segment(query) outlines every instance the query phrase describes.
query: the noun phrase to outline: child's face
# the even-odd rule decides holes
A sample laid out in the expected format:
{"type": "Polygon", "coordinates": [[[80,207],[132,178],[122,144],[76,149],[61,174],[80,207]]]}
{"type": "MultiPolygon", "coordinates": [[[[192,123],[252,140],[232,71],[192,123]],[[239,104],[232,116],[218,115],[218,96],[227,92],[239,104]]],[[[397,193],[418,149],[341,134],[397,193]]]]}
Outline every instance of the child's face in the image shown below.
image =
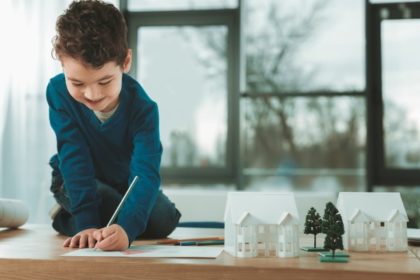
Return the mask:
{"type": "Polygon", "coordinates": [[[65,78],[67,88],[71,96],[77,101],[83,104],[93,111],[108,112],[117,106],[122,84],[122,75],[124,72],[128,72],[131,64],[131,54],[130,52],[123,66],[119,66],[116,62],[112,61],[105,64],[100,68],[93,68],[76,59],[66,56],[60,57],[65,78]]]}

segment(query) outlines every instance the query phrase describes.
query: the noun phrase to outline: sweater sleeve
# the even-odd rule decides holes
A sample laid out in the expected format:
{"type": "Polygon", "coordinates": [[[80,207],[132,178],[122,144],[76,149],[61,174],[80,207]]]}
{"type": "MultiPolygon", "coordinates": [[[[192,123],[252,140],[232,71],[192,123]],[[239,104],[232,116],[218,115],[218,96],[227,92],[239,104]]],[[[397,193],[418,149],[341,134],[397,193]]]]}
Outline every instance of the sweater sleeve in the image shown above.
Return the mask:
{"type": "Polygon", "coordinates": [[[94,169],[88,146],[80,131],[78,126],[75,122],[69,115],[67,106],[69,106],[52,83],[50,82],[47,88],[47,101],[49,105],[49,113],[50,123],[56,135],[58,155],[60,162],[60,170],[63,176],[65,188],[69,196],[71,207],[71,214],[74,215],[76,223],[76,230],[79,231],[89,228],[99,228],[100,224],[99,207],[99,198],[96,189],[96,182],[94,176],[94,169]]]}
{"type": "Polygon", "coordinates": [[[155,203],[160,185],[160,177],[159,172],[162,150],[159,133],[159,124],[158,109],[156,103],[150,103],[146,109],[142,110],[134,119],[133,151],[130,164],[130,176],[129,181],[131,182],[136,175],[140,177],[129,195],[118,217],[117,223],[125,230],[129,238],[130,243],[137,237],[145,231],[149,217],[155,203]]]}

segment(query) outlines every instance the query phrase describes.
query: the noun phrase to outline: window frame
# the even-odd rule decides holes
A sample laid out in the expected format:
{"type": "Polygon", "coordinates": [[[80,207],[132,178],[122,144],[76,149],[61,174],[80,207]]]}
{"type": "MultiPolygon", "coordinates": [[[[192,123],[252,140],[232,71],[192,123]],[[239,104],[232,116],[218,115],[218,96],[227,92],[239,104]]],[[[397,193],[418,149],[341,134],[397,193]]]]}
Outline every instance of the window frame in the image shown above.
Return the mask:
{"type": "Polygon", "coordinates": [[[125,15],[128,27],[128,41],[133,53],[133,61],[130,73],[133,77],[137,77],[137,64],[138,30],[143,27],[155,27],[190,26],[194,27],[213,26],[226,26],[227,30],[227,124],[225,167],[161,167],[162,184],[215,184],[219,183],[240,185],[239,170],[240,170],[239,161],[239,96],[240,26],[240,7],[233,9],[191,10],[151,11],[140,11],[132,12],[127,10],[127,0],[122,0],[120,3],[120,8],[125,15]]]}
{"type": "MultiPolygon", "coordinates": [[[[364,89],[353,91],[320,90],[300,92],[250,92],[245,89],[245,55],[242,49],[244,37],[242,35],[241,18],[243,14],[244,5],[241,0],[238,1],[238,7],[233,9],[191,10],[128,11],[128,0],[120,0],[120,9],[125,15],[129,31],[128,38],[129,46],[133,51],[133,70],[129,73],[135,76],[137,69],[137,36],[138,28],[148,26],[194,26],[219,25],[228,22],[228,117],[227,125],[226,168],[188,168],[161,168],[161,173],[164,184],[197,184],[230,183],[235,184],[237,189],[244,189],[244,179],[247,175],[241,163],[240,144],[240,103],[243,99],[254,99],[272,97],[276,98],[295,97],[315,98],[320,97],[362,97],[367,98],[367,83],[364,89]]],[[[366,165],[365,179],[367,180],[370,166],[366,165]]],[[[368,156],[368,139],[366,139],[366,156],[368,156]]],[[[369,113],[367,110],[366,116],[367,120],[369,113]]]]}
{"type": "Polygon", "coordinates": [[[382,20],[420,19],[420,2],[414,2],[372,3],[368,0],[366,0],[366,78],[367,104],[367,191],[373,191],[375,186],[391,187],[397,185],[403,185],[409,187],[419,186],[420,182],[420,168],[414,169],[390,168],[385,165],[385,157],[384,128],[383,124],[384,108],[382,88],[382,61],[381,24],[382,20]],[[388,14],[386,18],[381,18],[381,10],[386,9],[388,14]],[[407,9],[411,10],[407,18],[407,9]]]}

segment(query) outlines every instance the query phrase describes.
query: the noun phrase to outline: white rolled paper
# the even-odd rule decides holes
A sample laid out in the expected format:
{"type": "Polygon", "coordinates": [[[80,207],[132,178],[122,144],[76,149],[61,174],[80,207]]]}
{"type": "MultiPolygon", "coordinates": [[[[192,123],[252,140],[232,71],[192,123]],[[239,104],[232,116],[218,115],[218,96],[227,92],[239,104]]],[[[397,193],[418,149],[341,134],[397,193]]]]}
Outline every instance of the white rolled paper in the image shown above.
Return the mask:
{"type": "Polygon", "coordinates": [[[23,202],[19,200],[7,199],[0,198],[0,227],[16,228],[22,225],[27,221],[29,216],[29,212],[27,206],[23,202]]]}

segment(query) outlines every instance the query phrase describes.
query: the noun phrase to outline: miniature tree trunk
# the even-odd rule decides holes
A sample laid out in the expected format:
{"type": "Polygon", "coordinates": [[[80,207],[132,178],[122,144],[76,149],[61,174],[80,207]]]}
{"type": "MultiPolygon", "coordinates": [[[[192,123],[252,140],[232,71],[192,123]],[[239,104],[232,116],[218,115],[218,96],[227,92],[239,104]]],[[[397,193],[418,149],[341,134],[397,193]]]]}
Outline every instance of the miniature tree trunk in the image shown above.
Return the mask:
{"type": "Polygon", "coordinates": [[[327,203],[322,223],[322,232],[326,234],[326,236],[324,244],[324,248],[332,250],[333,259],[335,256],[335,249],[343,249],[343,243],[342,236],[344,233],[344,227],[342,219],[336,207],[331,203],[331,202],[327,203]]]}
{"type": "Polygon", "coordinates": [[[317,212],[315,208],[311,207],[308,212],[306,216],[304,233],[307,234],[313,234],[314,236],[314,248],[316,248],[316,235],[321,232],[321,227],[322,221],[320,216],[317,212]]]}

